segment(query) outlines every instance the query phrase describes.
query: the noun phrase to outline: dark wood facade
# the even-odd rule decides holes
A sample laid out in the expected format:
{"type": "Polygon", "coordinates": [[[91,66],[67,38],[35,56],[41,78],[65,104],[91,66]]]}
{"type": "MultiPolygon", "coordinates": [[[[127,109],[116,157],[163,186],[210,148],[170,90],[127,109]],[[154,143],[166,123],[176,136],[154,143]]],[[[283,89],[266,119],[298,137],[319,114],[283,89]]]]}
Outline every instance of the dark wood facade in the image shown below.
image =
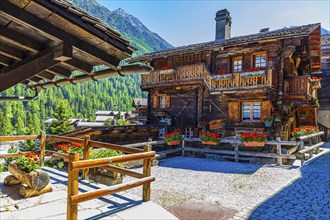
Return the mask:
{"type": "Polygon", "coordinates": [[[294,126],[306,124],[316,125],[316,108],[310,108],[312,116],[309,121],[300,121],[297,113],[299,109],[311,107],[311,97],[317,98],[318,80],[311,81],[311,73],[320,71],[321,67],[320,24],[309,25],[246,36],[227,39],[227,40],[176,48],[166,51],[148,54],[138,58],[134,58],[130,61],[147,62],[156,69],[148,75],[142,76],[141,89],[149,92],[149,119],[150,123],[157,123],[160,118],[155,111],[160,111],[159,107],[172,117],[174,127],[197,127],[202,120],[212,120],[222,118],[228,118],[230,124],[234,125],[243,122],[256,123],[261,122],[264,117],[273,116],[275,112],[280,112],[283,118],[290,114],[283,111],[283,102],[290,102],[294,105],[292,109],[295,119],[294,126]],[[223,70],[230,73],[216,76],[216,73],[223,70]],[[255,68],[259,65],[264,66],[256,71],[250,68],[255,68]],[[252,116],[257,111],[256,116],[249,118],[249,108],[252,116]],[[170,104],[166,104],[166,98],[161,98],[166,96],[170,104]]]}

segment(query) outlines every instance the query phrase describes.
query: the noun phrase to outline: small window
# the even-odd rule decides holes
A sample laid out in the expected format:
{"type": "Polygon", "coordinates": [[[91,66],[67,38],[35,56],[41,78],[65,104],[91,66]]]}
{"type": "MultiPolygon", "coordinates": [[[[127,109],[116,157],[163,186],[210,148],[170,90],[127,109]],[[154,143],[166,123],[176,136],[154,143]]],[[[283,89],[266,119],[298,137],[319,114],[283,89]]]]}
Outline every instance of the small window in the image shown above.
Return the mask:
{"type": "Polygon", "coordinates": [[[242,105],[242,120],[245,121],[260,120],[261,104],[260,102],[244,102],[242,105]]]}
{"type": "Polygon", "coordinates": [[[266,52],[261,52],[263,53],[258,53],[254,55],[253,56],[253,63],[254,65],[252,66],[257,67],[266,67],[266,63],[267,59],[266,52]]]}
{"type": "Polygon", "coordinates": [[[185,137],[188,138],[193,138],[194,134],[193,128],[185,128],[185,137]]]}
{"type": "Polygon", "coordinates": [[[242,57],[233,57],[232,60],[232,72],[238,72],[242,71],[242,57]]]}
{"type": "Polygon", "coordinates": [[[160,96],[159,99],[159,104],[160,108],[166,108],[166,96],[160,96]]]}

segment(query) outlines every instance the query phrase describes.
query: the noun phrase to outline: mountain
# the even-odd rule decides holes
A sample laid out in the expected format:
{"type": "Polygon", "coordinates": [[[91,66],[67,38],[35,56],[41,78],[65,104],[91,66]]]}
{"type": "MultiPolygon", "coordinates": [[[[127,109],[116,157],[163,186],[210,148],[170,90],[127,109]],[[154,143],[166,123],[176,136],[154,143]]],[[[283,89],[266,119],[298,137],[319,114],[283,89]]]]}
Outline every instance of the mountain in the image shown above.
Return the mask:
{"type": "Polygon", "coordinates": [[[330,31],[325,29],[326,28],[321,28],[321,35],[325,35],[330,34],[330,31]]]}
{"type": "Polygon", "coordinates": [[[140,55],[147,52],[152,52],[172,48],[173,46],[167,42],[157,34],[151,31],[137,18],[120,8],[115,10],[111,11],[107,8],[101,5],[95,0],[71,0],[71,3],[80,8],[84,10],[101,20],[108,25],[118,31],[122,34],[124,38],[130,41],[132,46],[136,47],[139,50],[133,54],[136,55],[140,55]]]}
{"type": "MultiPolygon", "coordinates": [[[[146,97],[146,94],[140,90],[140,75],[135,76],[115,77],[100,80],[96,82],[92,81],[76,85],[69,85],[58,88],[50,88],[46,90],[42,90],[38,99],[34,101],[26,102],[0,102],[0,135],[25,134],[24,127],[26,126],[28,134],[38,134],[43,127],[43,122],[46,118],[51,116],[61,100],[65,100],[68,104],[66,105],[71,117],[75,117],[93,119],[95,112],[99,110],[114,110],[125,111],[130,110],[133,98],[146,97]]],[[[137,18],[121,9],[111,11],[94,0],[70,0],[74,5],[86,11],[93,16],[98,18],[121,33],[137,50],[134,54],[136,56],[144,53],[167,49],[173,47],[157,34],[151,31],[137,18]]],[[[26,89],[21,85],[17,85],[0,94],[0,96],[33,96],[32,91],[26,89]]]]}

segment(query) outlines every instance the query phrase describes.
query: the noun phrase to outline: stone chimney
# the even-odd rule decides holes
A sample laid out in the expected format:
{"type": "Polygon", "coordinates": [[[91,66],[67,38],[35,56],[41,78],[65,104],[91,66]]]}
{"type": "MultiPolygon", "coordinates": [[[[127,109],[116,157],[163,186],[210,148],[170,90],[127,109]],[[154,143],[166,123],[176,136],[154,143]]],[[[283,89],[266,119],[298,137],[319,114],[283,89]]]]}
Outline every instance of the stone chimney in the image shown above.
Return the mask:
{"type": "Polygon", "coordinates": [[[220,40],[227,39],[231,37],[231,17],[229,11],[226,9],[222,9],[224,10],[219,10],[216,14],[216,19],[215,17],[216,23],[216,33],[215,40],[220,40]]]}

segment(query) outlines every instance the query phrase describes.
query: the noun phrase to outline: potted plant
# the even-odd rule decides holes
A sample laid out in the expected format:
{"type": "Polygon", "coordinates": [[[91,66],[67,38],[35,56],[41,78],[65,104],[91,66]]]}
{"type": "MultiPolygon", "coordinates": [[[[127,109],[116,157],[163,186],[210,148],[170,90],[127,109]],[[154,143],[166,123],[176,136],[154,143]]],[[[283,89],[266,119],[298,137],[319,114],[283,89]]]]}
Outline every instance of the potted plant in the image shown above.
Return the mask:
{"type": "Polygon", "coordinates": [[[280,122],[281,121],[281,117],[279,113],[279,112],[276,111],[274,114],[274,118],[276,122],[280,122]]]}
{"type": "Polygon", "coordinates": [[[221,124],[223,128],[227,127],[228,124],[228,120],[226,118],[222,118],[224,119],[221,119],[221,124]]]}
{"type": "Polygon", "coordinates": [[[312,96],[311,103],[313,106],[313,107],[318,108],[320,107],[319,100],[317,98],[313,97],[312,96]]]}
{"type": "Polygon", "coordinates": [[[303,127],[293,128],[295,129],[291,132],[291,136],[294,138],[298,138],[298,137],[311,134],[316,133],[319,131],[317,127],[313,126],[301,126],[303,127]]]}
{"type": "Polygon", "coordinates": [[[309,110],[303,109],[299,111],[299,115],[300,119],[306,119],[307,116],[309,112],[307,111],[309,110]]]}
{"type": "MultiPolygon", "coordinates": [[[[97,183],[99,183],[110,186],[115,184],[122,183],[123,179],[123,177],[121,174],[111,170],[106,169],[106,167],[101,167],[103,168],[91,168],[89,174],[89,179],[97,183]]],[[[102,158],[112,157],[122,155],[122,153],[123,152],[110,149],[94,149],[90,151],[89,155],[89,159],[93,159],[102,158]]],[[[113,166],[124,167],[124,163],[118,163],[120,164],[116,164],[113,166]]]]}
{"type": "Polygon", "coordinates": [[[179,132],[175,131],[164,135],[165,143],[166,141],[167,145],[177,145],[181,143],[182,137],[179,132]]]}
{"type": "Polygon", "coordinates": [[[207,131],[208,130],[209,122],[210,121],[204,121],[200,122],[200,128],[201,126],[203,131],[207,131]]]}
{"type": "Polygon", "coordinates": [[[270,127],[272,124],[273,118],[270,116],[266,116],[268,117],[264,117],[263,120],[264,123],[266,127],[270,127]]]}
{"type": "Polygon", "coordinates": [[[263,147],[265,144],[266,138],[264,133],[259,134],[256,132],[249,132],[247,133],[242,133],[241,136],[241,142],[243,142],[243,146],[256,146],[263,147]]]}
{"type": "MultiPolygon", "coordinates": [[[[72,142],[73,143],[63,144],[59,144],[54,147],[54,150],[60,153],[66,153],[64,154],[75,153],[79,153],[77,154],[82,155],[84,150],[83,147],[83,145],[78,143],[72,142]]],[[[68,160],[66,159],[64,159],[64,162],[68,162],[68,160]]]]}
{"type": "Polygon", "coordinates": [[[167,123],[167,125],[171,125],[172,123],[172,117],[170,115],[166,115],[168,116],[165,116],[165,119],[167,123]]]}
{"type": "Polygon", "coordinates": [[[153,110],[155,111],[153,112],[154,116],[164,117],[166,114],[166,112],[162,109],[158,108],[153,110]]]}
{"type": "Polygon", "coordinates": [[[218,144],[220,140],[219,135],[213,132],[202,132],[200,135],[200,140],[201,140],[203,144],[208,145],[216,145],[218,144]]]}
{"type": "MultiPolygon", "coordinates": [[[[20,181],[24,183],[29,186],[32,190],[40,191],[44,189],[49,183],[49,177],[48,173],[44,172],[45,171],[40,170],[40,162],[39,158],[35,152],[31,152],[25,153],[19,152],[19,156],[15,158],[15,160],[10,163],[8,167],[8,171],[20,181]]],[[[25,197],[26,195],[28,190],[24,188],[24,192],[19,192],[25,197]]],[[[38,193],[29,192],[29,194],[37,195],[42,193],[36,192],[38,193]]]]}

